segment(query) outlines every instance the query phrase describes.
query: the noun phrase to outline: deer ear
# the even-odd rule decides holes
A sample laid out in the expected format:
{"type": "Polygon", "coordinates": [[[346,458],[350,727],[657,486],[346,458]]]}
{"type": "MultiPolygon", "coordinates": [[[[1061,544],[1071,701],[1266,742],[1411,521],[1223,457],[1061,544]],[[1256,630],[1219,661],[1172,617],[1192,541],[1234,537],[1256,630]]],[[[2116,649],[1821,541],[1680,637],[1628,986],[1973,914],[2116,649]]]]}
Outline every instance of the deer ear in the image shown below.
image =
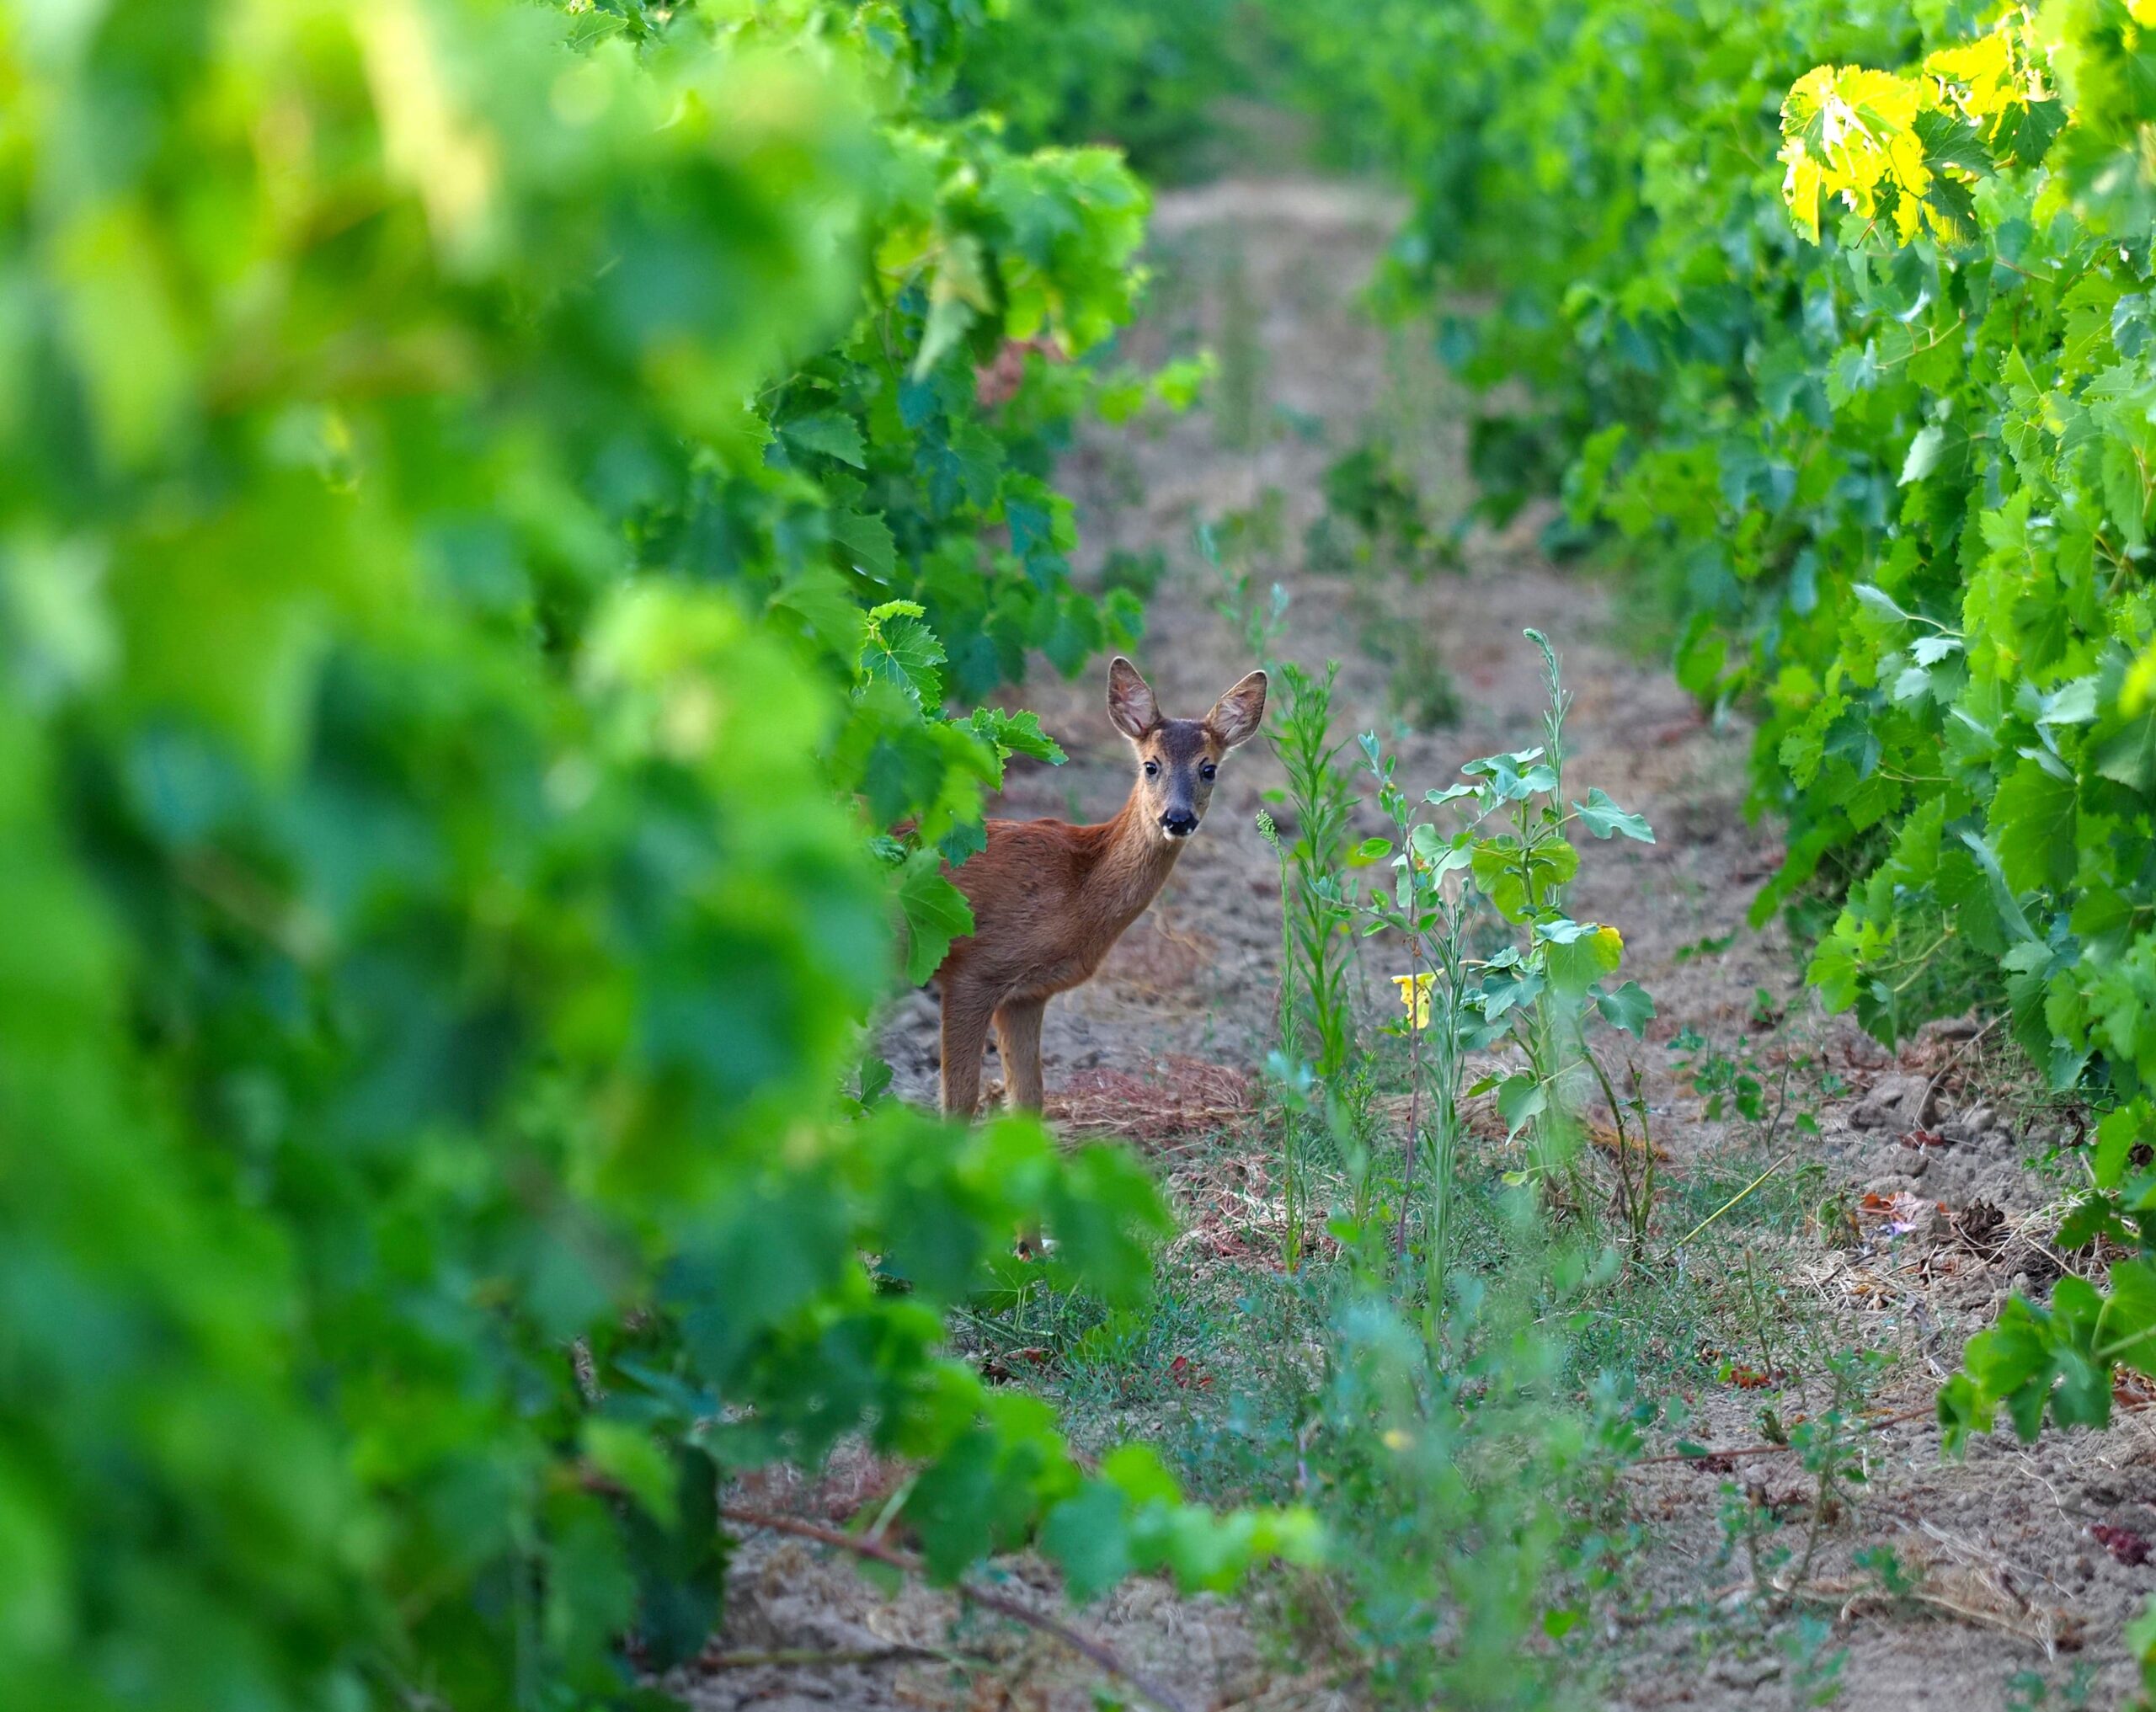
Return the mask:
{"type": "Polygon", "coordinates": [[[1268,683],[1266,672],[1256,669],[1245,676],[1221,697],[1208,715],[1205,723],[1226,749],[1238,747],[1256,734],[1263,719],[1268,683]]]}
{"type": "Polygon", "coordinates": [[[1107,703],[1111,720],[1118,730],[1134,741],[1141,739],[1161,723],[1157,703],[1150,686],[1127,659],[1118,656],[1113,660],[1109,670],[1107,703]]]}

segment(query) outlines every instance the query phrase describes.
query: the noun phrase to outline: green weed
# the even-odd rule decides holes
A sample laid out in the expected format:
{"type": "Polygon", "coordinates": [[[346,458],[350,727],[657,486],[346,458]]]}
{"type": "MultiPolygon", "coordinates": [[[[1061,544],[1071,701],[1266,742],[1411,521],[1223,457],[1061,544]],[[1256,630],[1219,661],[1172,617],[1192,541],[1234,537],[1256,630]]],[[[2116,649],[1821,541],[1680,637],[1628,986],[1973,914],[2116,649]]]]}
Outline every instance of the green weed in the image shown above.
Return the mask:
{"type": "Polygon", "coordinates": [[[1418,485],[1387,440],[1372,437],[1359,444],[1329,466],[1323,478],[1324,510],[1305,533],[1306,562],[1316,571],[1402,572],[1419,584],[1433,568],[1452,568],[1458,564],[1458,541],[1433,524],[1418,485]]]}

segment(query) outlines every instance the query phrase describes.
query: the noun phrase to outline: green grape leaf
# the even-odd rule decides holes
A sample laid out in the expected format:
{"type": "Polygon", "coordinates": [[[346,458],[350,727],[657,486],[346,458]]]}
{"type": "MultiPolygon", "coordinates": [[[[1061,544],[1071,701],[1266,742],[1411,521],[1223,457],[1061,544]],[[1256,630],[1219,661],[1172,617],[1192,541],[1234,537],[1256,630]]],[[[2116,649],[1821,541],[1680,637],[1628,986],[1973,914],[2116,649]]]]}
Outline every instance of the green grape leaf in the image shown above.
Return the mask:
{"type": "Polygon", "coordinates": [[[1022,755],[1060,766],[1066,761],[1067,755],[1042,728],[1037,713],[1024,710],[1012,712],[985,707],[976,709],[968,723],[974,732],[995,744],[1001,755],[1022,755]]]}
{"type": "Polygon", "coordinates": [[[2137,1100],[2116,1108],[2100,1121],[2097,1128],[2097,1144],[2092,1160],[2092,1177],[2100,1188],[2116,1188],[2124,1180],[2132,1148],[2148,1139],[2151,1128],[2151,1113],[2146,1102],[2137,1100]]]}
{"type": "Polygon", "coordinates": [[[2097,736],[2094,749],[2095,770],[2104,777],[2128,787],[2149,797],[2156,798],[2156,702],[2148,703],[2132,714],[2118,716],[2097,736]]]}
{"type": "Polygon", "coordinates": [[[866,467],[866,446],[858,425],[850,418],[837,411],[821,411],[778,424],[778,432],[789,444],[800,449],[829,456],[857,468],[866,467]]]}
{"type": "Polygon", "coordinates": [[[2075,840],[2078,797],[2072,777],[2061,778],[2032,758],[2024,758],[2000,783],[1987,816],[1991,840],[2007,883],[2019,891],[2064,885],[2071,879],[2077,858],[2075,840]]]}
{"type": "Polygon", "coordinates": [[[1906,486],[1922,480],[1939,467],[1947,445],[1946,429],[1940,424],[1929,424],[1919,430],[1908,448],[1898,479],[1901,485],[1906,486]]]}
{"type": "Polygon", "coordinates": [[[912,601],[894,601],[879,605],[867,613],[857,667],[864,681],[883,681],[896,686],[915,709],[930,713],[942,706],[943,693],[939,668],[946,658],[941,641],[921,618],[922,608],[912,601]]]}
{"type": "Polygon", "coordinates": [[[895,579],[897,567],[895,543],[889,524],[880,516],[840,509],[830,515],[830,532],[849,567],[887,586],[895,579]]]}
{"type": "Polygon", "coordinates": [[[2037,938],[2013,887],[2009,884],[2000,861],[1989,843],[1973,831],[1964,829],[1959,835],[1990,885],[1993,899],[2005,924],[2013,929],[2018,941],[2036,941],[2037,938]]]}
{"type": "Polygon", "coordinates": [[[1976,125],[1945,109],[1935,108],[1919,112],[1912,130],[1922,148],[1925,167],[1935,174],[1943,168],[1956,168],[1982,176],[1992,172],[1993,162],[1976,125]]]}
{"type": "Polygon", "coordinates": [[[596,1470],[633,1498],[660,1527],[672,1527],[676,1513],[677,1482],[673,1461],[648,1429],[626,1422],[595,1418],[586,1421],[581,1432],[584,1455],[596,1470]]]}
{"type": "Polygon", "coordinates": [[[1898,622],[1913,622],[1913,617],[1886,591],[1872,584],[1862,583],[1854,586],[1850,593],[1860,605],[1881,616],[1898,622]]]}
{"type": "Polygon", "coordinates": [[[973,932],[974,923],[969,904],[962,892],[942,874],[939,853],[931,849],[915,852],[902,872],[898,894],[908,931],[905,979],[916,986],[927,981],[942,963],[953,941],[973,932]]]}
{"type": "Polygon", "coordinates": [[[2041,164],[2067,121],[2068,111],[2063,101],[2052,98],[2009,105],[1997,120],[1991,141],[1999,152],[2021,168],[2032,168],[2041,164]]]}
{"type": "Polygon", "coordinates": [[[773,613],[790,615],[805,636],[841,660],[857,660],[857,644],[862,627],[861,610],[843,576],[826,564],[808,564],[788,578],[771,596],[769,605],[773,613]]]}
{"type": "Polygon", "coordinates": [[[1129,1501],[1124,1491],[1104,1480],[1089,1482],[1078,1495],[1064,1501],[1049,1513],[1042,1530],[1042,1546],[1061,1568],[1070,1596],[1081,1603],[1088,1603],[1125,1579],[1134,1568],[1125,1512],[1129,1501]]]}
{"type": "MultiPolygon", "coordinates": [[[[2156,1375],[2156,1266],[2143,1257],[2115,1262],[2109,1274],[2110,1292],[2100,1310],[2095,1328],[2095,1354],[2102,1363],[2121,1363],[2146,1374],[2156,1375]]],[[[2100,1425],[2108,1416],[2108,1406],[2095,1411],[2088,1424],[2100,1425]]],[[[2103,1373],[2104,1405],[2111,1401],[2108,1368],[2103,1373]]]]}

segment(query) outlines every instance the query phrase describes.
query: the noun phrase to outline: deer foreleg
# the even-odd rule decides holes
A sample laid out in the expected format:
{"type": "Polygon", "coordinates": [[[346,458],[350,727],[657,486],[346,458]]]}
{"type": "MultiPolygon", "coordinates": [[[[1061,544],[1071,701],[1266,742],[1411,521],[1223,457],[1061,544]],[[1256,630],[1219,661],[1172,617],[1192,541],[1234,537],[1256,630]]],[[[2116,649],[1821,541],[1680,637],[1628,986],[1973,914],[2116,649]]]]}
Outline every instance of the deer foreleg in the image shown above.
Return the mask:
{"type": "MultiPolygon", "coordinates": [[[[1041,1040],[1045,1003],[1044,1000],[1006,1001],[996,1012],[994,1018],[1010,1108],[1041,1111],[1044,1097],[1041,1040]]],[[[1038,1224],[1029,1221],[1017,1230],[1017,1251],[1021,1256],[1033,1256],[1043,1252],[1042,1234],[1038,1224]]]]}

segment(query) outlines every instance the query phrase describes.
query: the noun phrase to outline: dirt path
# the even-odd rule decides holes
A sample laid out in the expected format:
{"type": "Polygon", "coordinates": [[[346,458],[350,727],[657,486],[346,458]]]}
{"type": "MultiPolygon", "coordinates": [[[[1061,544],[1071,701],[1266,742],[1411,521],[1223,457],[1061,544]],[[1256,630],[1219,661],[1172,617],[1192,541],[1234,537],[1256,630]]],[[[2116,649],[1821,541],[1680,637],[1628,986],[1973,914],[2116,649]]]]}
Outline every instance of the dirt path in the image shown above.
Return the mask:
{"type": "MultiPolygon", "coordinates": [[[[1330,463],[1374,433],[1401,447],[1440,518],[1465,508],[1464,400],[1431,356],[1428,329],[1382,330],[1358,306],[1399,211],[1381,198],[1330,182],[1225,182],[1162,197],[1154,227],[1160,285],[1131,355],[1147,361],[1209,345],[1224,361],[1210,409],[1142,431],[1092,431],[1066,462],[1090,567],[1121,555],[1166,560],[1139,659],[1168,712],[1194,716],[1254,662],[1193,531],[1275,505],[1270,541],[1247,558],[1261,600],[1276,579],[1289,598],[1278,654],[1315,669],[1337,659],[1340,733],[1382,732],[1417,790],[1450,782],[1463,759],[1538,740],[1543,699],[1526,625],[1550,635],[1574,694],[1568,776],[1647,816],[1657,842],[1594,845],[1572,899],[1577,915],[1615,924],[1660,1011],[1640,1061],[1673,1175],[1757,1151],[1759,1126],[1705,1116],[1702,1098],[1673,1074],[1668,1043],[1684,1029],[1769,1068],[1804,1053],[1798,1098],[1818,1115],[1816,1139],[1783,1126],[1775,1142],[1835,1210],[1761,1254],[1777,1291],[1850,1341],[1895,1355],[1876,1407],[1916,1408],[2035,1250],[1957,1241],[1971,1206],[1995,1203],[2008,1228],[2056,1190],[2016,1164],[2051,1114],[1992,1112],[1967,1073],[1984,1059],[1951,1033],[1920,1042],[1900,1063],[1812,1011],[1784,935],[1742,931],[1744,909],[1779,857],[1774,840],[1742,815],[1744,730],[1710,728],[1656,659],[1639,656],[1608,590],[1536,552],[1534,515],[1503,533],[1468,532],[1459,571],[1368,579],[1314,572],[1303,548],[1330,463]],[[1420,637],[1459,691],[1457,723],[1416,732],[1396,713],[1406,637],[1420,637]],[[1893,1238],[1880,1210],[1895,1193],[1917,1229],[1893,1238]],[[1900,1144],[1915,1129],[1943,1137],[1936,1148],[1900,1144]],[[1687,949],[1733,933],[1712,955],[1687,949]]],[[[2156,1538],[2150,1429],[2141,1416],[2103,1436],[2055,1437],[2026,1454],[2002,1437],[1944,1467],[1927,1421],[1881,1432],[1866,1450],[1866,1496],[1828,1531],[1803,1599],[1763,1616],[1721,1520],[1737,1481],[1769,1507],[1809,1486],[1787,1457],[1714,1470],[1652,1464],[1627,1476],[1626,1493],[1647,1541],[1606,1638],[1615,1704],[1793,1705],[1832,1688],[1844,1706],[2062,1704],[2113,1702],[2127,1682],[2116,1634],[2156,1578],[2095,1541],[2091,1520],[2156,1538]],[[1919,1580],[1913,1597],[1862,1597],[1855,1552],[1886,1544],[1919,1580]]],[[[1171,1090],[1199,1063],[1248,1069],[1270,1034],[1279,936],[1275,863],[1252,824],[1278,768],[1257,744],[1229,764],[1207,821],[1167,889],[1092,984],[1050,1005],[1044,1047],[1051,1107],[1137,1082],[1171,1090]]],[[[1214,1705],[1355,1704],[1267,1663],[1245,1613],[1141,1584],[1092,1616],[1096,1629],[1214,1705]]],[[[918,1591],[889,1606],[797,1547],[755,1546],[743,1554],[730,1645],[800,1645],[799,1635],[930,1637],[951,1609],[918,1591]]],[[[701,1705],[1086,1704],[1085,1677],[1006,1639],[994,1677],[1012,1699],[952,1698],[951,1674],[921,1666],[708,1673],[696,1683],[701,1705]]],[[[1015,765],[1001,813],[1091,819],[1110,814],[1129,787],[1128,749],[1107,725],[1097,671],[1071,685],[1042,673],[1022,694],[1070,755],[1067,766],[1015,765]]],[[[1793,1421],[1819,1404],[1818,1374],[1798,1373],[1765,1392],[1715,1382],[1701,1367],[1686,1437],[1721,1447],[1757,1443],[1763,1404],[1793,1421]]],[[[937,1017],[925,995],[900,1009],[883,1038],[904,1096],[933,1102],[937,1017]]]]}
{"type": "MultiPolygon", "coordinates": [[[[1328,182],[1224,183],[1163,196],[1155,221],[1156,264],[1166,285],[1133,343],[1141,360],[1207,347],[1252,367],[1260,409],[1247,450],[1225,448],[1216,408],[1138,434],[1095,432],[1065,465],[1089,561],[1160,552],[1171,568],[1150,603],[1139,660],[1168,712],[1195,716],[1255,661],[1233,624],[1217,610],[1220,584],[1193,546],[1196,530],[1278,500],[1277,547],[1255,553],[1259,598],[1277,581],[1290,600],[1277,654],[1315,670],[1338,660],[1338,732],[1379,731],[1401,756],[1402,779],[1449,783],[1463,759],[1535,740],[1544,706],[1538,659],[1521,632],[1532,623],[1552,637],[1574,693],[1575,770],[1664,829],[1657,845],[1600,847],[1574,898],[1582,911],[1619,924],[1641,979],[1666,972],[1677,948],[1732,925],[1777,856],[1772,841],[1745,826],[1738,809],[1743,736],[1710,732],[1662,666],[1623,649],[1604,594],[1533,551],[1534,517],[1502,537],[1470,536],[1463,572],[1369,579],[1385,604],[1375,611],[1356,579],[1305,568],[1303,536],[1321,511],[1326,467],[1372,432],[1400,445],[1438,509],[1465,507],[1463,398],[1429,353],[1427,329],[1387,332],[1358,311],[1358,298],[1400,214],[1390,200],[1328,182]],[[1390,705],[1393,668],[1369,651],[1373,633],[1425,637],[1462,704],[1457,723],[1430,733],[1404,730],[1390,705]],[[1238,301],[1250,306],[1255,325],[1236,326],[1238,301]]],[[[1203,829],[1163,895],[1112,955],[1099,979],[1050,1005],[1044,1051],[1049,1085],[1098,1066],[1134,1070],[1170,1053],[1251,1063],[1268,1029],[1279,942],[1274,859],[1253,829],[1263,791],[1282,782],[1277,764],[1256,744],[1230,762],[1203,829]]],[[[1015,763],[1000,812],[1098,819],[1114,811],[1130,786],[1129,749],[1106,723],[1097,671],[1070,684],[1041,674],[1022,693],[1070,755],[1064,767],[1015,763]]],[[[1703,1027],[1737,1018],[1761,982],[1792,988],[1789,961],[1772,941],[1751,944],[1692,977],[1687,1016],[1703,1027]]],[[[923,995],[888,1037],[905,1095],[927,1102],[936,1085],[934,1004],[923,995]]]]}

